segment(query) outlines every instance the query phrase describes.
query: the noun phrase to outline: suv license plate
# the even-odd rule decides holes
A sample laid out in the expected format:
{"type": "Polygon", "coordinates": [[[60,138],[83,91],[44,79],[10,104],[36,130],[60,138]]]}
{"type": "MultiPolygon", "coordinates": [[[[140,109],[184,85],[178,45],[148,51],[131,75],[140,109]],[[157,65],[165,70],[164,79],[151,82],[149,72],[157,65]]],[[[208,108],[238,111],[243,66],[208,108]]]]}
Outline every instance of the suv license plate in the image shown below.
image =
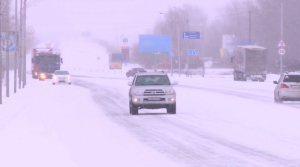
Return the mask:
{"type": "Polygon", "coordinates": [[[161,99],[162,98],[154,97],[150,97],[149,96],[148,101],[160,101],[161,99]]]}

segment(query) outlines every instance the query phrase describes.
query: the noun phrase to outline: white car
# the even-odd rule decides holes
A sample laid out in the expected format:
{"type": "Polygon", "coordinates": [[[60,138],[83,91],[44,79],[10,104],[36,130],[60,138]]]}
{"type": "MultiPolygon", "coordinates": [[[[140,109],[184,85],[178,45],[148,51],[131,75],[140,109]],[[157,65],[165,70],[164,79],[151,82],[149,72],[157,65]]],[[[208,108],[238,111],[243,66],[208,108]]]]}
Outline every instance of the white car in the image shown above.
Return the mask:
{"type": "Polygon", "coordinates": [[[150,73],[144,72],[146,73],[139,73],[135,74],[133,81],[129,81],[128,84],[130,86],[129,95],[129,106],[130,114],[137,115],[139,109],[156,109],[165,108],[167,109],[167,113],[172,114],[176,114],[176,93],[173,86],[179,84],[175,80],[172,84],[167,74],[158,72],[154,73],[150,73]]]}
{"type": "Polygon", "coordinates": [[[285,101],[300,101],[300,72],[291,72],[293,73],[282,74],[279,80],[272,83],[277,84],[277,85],[274,92],[274,101],[277,103],[281,103],[285,101]]]}
{"type": "Polygon", "coordinates": [[[68,71],[56,70],[53,75],[52,79],[53,85],[57,84],[58,83],[69,83],[67,84],[71,85],[71,77],[68,71]]]}

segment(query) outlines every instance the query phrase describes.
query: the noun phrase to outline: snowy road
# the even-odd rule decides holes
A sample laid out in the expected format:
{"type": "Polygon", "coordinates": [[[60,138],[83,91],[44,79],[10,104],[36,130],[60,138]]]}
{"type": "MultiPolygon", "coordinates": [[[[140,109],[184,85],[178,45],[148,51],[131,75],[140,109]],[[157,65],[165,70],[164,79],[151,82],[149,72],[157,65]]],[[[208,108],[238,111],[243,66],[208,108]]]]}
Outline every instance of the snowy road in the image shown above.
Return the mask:
{"type": "Polygon", "coordinates": [[[286,103],[282,105],[274,104],[273,99],[273,86],[270,81],[265,83],[247,82],[234,82],[229,78],[196,78],[174,77],[181,84],[175,87],[177,94],[177,115],[167,115],[165,109],[155,110],[140,110],[140,115],[134,116],[129,114],[127,81],[131,79],[110,74],[106,76],[87,76],[83,75],[74,77],[73,85],[52,85],[50,80],[43,82],[28,78],[28,86],[9,100],[5,99],[5,104],[0,107],[0,166],[88,166],[204,166],[265,167],[287,167],[300,167],[300,121],[299,103],[286,103]],[[17,101],[19,105],[13,105],[17,101]]]}
{"type": "Polygon", "coordinates": [[[76,84],[92,90],[94,100],[105,111],[107,116],[131,132],[143,142],[166,154],[175,161],[188,166],[300,166],[300,139],[299,124],[300,112],[293,107],[299,104],[292,105],[288,104],[282,105],[277,105],[273,103],[272,95],[257,95],[261,91],[253,92],[254,91],[243,92],[231,90],[226,87],[220,88],[216,88],[186,85],[176,87],[178,102],[178,115],[169,115],[165,114],[165,110],[141,110],[141,114],[135,117],[128,114],[128,88],[126,85],[128,79],[115,78],[84,78],[77,80],[76,84]]]}

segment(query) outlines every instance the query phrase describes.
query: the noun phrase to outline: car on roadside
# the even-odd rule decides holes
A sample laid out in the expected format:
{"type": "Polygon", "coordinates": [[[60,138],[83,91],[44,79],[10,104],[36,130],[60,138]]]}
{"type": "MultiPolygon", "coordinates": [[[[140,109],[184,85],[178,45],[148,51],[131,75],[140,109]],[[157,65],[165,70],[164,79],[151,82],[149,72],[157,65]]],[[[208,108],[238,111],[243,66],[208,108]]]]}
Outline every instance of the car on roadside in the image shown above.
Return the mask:
{"type": "Polygon", "coordinates": [[[274,101],[277,103],[282,103],[285,101],[300,101],[300,72],[288,72],[290,73],[282,74],[280,77],[278,81],[275,81],[272,83],[276,84],[276,85],[274,93],[274,101]]]}
{"type": "Polygon", "coordinates": [[[130,69],[127,73],[126,71],[126,76],[129,77],[131,77],[135,75],[136,73],[147,72],[145,69],[141,68],[134,68],[130,69]]]}
{"type": "Polygon", "coordinates": [[[135,115],[139,114],[139,109],[156,109],[165,108],[169,114],[176,114],[176,93],[172,85],[176,85],[179,83],[175,80],[172,84],[167,74],[160,72],[154,72],[146,73],[138,73],[134,76],[133,80],[128,82],[129,87],[130,85],[129,96],[129,106],[130,114],[135,115]]]}
{"type": "Polygon", "coordinates": [[[69,83],[67,84],[71,85],[71,76],[69,72],[67,71],[60,70],[56,70],[53,75],[52,80],[53,85],[57,84],[58,83],[69,83]]]}

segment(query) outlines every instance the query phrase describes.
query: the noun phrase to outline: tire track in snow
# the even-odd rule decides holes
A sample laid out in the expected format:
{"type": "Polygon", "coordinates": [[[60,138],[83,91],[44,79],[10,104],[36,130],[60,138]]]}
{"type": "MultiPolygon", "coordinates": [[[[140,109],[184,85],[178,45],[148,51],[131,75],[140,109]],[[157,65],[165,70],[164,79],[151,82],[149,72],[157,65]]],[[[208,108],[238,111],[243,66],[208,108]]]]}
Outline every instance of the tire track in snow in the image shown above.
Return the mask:
{"type": "MultiPolygon", "coordinates": [[[[194,89],[212,92],[217,93],[225,94],[247,99],[255,100],[263,102],[272,103],[274,103],[274,99],[269,97],[270,96],[265,96],[249,93],[242,92],[230,90],[215,88],[202,87],[198,86],[182,85],[180,84],[175,87],[180,87],[185,88],[194,89]]],[[[121,80],[125,80],[130,81],[130,79],[113,77],[96,77],[80,75],[73,75],[74,77],[81,78],[93,78],[104,79],[121,80]]],[[[300,108],[300,104],[290,103],[279,104],[295,108],[300,108]]]]}
{"type": "MultiPolygon", "coordinates": [[[[95,102],[104,108],[107,116],[117,123],[121,125],[138,137],[141,141],[170,156],[174,159],[178,159],[187,165],[194,166],[225,166],[223,165],[236,166],[261,166],[262,164],[256,162],[264,162],[271,166],[300,166],[299,161],[286,159],[275,155],[250,148],[215,136],[201,128],[187,124],[188,120],[180,120],[172,118],[177,115],[155,114],[132,116],[128,114],[127,103],[128,98],[124,97],[115,89],[108,87],[101,86],[83,81],[76,81],[74,84],[90,89],[91,89],[94,94],[95,102]],[[239,159],[241,154],[249,159],[239,159]],[[229,153],[219,152],[216,148],[220,149],[229,153]]],[[[229,93],[225,91],[221,93],[229,93]]]]}

